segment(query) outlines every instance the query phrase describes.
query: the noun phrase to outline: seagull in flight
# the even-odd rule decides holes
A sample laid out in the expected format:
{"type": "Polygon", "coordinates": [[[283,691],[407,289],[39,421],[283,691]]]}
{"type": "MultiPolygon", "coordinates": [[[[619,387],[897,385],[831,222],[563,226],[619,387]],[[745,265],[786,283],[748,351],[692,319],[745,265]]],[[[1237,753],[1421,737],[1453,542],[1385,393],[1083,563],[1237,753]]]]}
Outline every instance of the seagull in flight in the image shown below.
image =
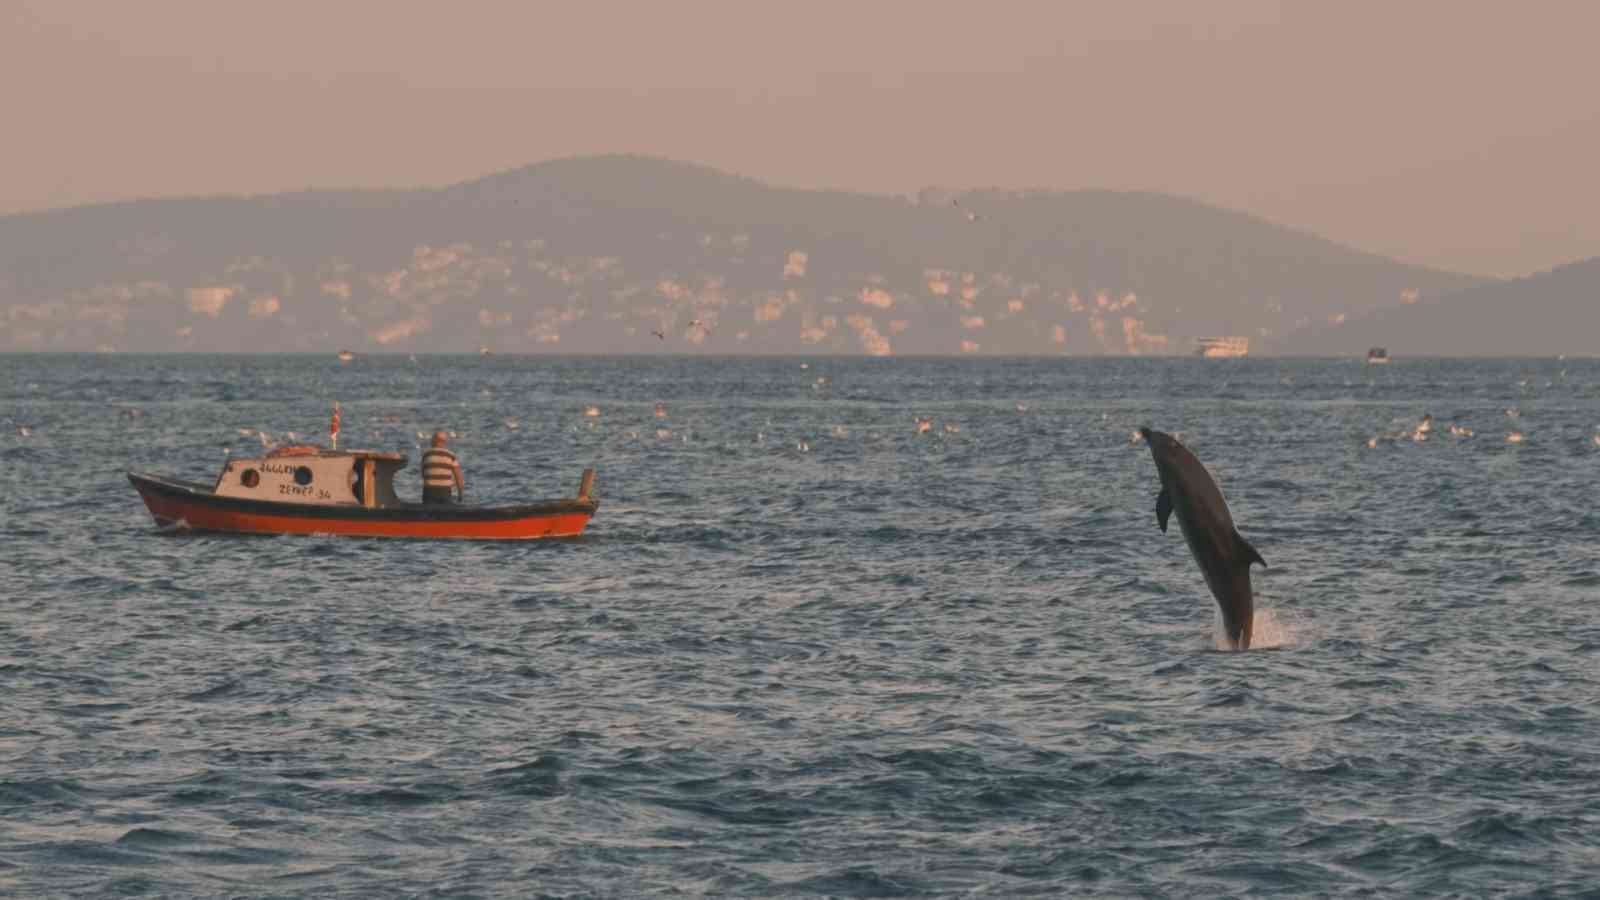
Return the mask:
{"type": "Polygon", "coordinates": [[[657,330],[652,330],[651,333],[659,339],[664,341],[666,336],[663,331],[657,330]]]}

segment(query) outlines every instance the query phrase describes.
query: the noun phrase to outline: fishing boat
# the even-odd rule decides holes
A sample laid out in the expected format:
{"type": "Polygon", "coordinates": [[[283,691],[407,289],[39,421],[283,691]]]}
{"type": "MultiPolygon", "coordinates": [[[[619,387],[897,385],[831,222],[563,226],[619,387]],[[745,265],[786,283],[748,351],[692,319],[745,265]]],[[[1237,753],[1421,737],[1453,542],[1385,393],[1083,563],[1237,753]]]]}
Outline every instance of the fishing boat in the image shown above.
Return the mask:
{"type": "Polygon", "coordinates": [[[342,362],[347,362],[351,361],[355,358],[355,354],[353,351],[346,349],[340,349],[337,354],[337,358],[342,362]]]}
{"type": "Polygon", "coordinates": [[[1373,347],[1369,349],[1366,360],[1367,364],[1387,364],[1390,360],[1386,348],[1382,347],[1373,347]]]}
{"type": "Polygon", "coordinates": [[[258,457],[230,459],[212,484],[128,471],[127,476],[161,529],[258,534],[322,534],[377,537],[493,540],[516,540],[579,536],[599,506],[593,493],[594,469],[584,470],[577,497],[511,505],[489,506],[455,503],[422,503],[403,500],[394,492],[394,475],[407,465],[404,454],[369,450],[339,450],[310,446],[289,446],[258,457]]]}
{"type": "Polygon", "coordinates": [[[1244,336],[1219,336],[1215,337],[1200,337],[1195,339],[1194,355],[1209,358],[1234,358],[1247,356],[1249,351],[1249,338],[1244,336]]]}

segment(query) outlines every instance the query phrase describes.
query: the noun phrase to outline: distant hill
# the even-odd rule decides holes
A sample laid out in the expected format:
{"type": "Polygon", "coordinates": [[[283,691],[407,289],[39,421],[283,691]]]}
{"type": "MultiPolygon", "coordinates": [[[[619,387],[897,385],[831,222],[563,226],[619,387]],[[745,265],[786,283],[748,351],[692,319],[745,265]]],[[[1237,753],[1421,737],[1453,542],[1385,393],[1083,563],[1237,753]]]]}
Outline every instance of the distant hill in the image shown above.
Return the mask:
{"type": "Polygon", "coordinates": [[[916,198],[783,189],[695,165],[640,157],[608,156],[555,160],[436,190],[318,191],[246,198],[158,199],[0,217],[0,349],[459,352],[485,347],[501,352],[912,353],[1187,353],[1197,335],[1244,334],[1265,350],[1296,328],[1397,305],[1403,296],[1436,297],[1482,280],[1387,260],[1249,216],[1162,194],[1108,192],[924,191],[916,198]]]}
{"type": "Polygon", "coordinates": [[[1392,356],[1481,356],[1600,355],[1600,261],[1599,257],[1512,281],[1487,284],[1408,305],[1380,309],[1335,326],[1325,325],[1290,334],[1280,345],[1285,353],[1329,355],[1363,355],[1370,346],[1385,346],[1392,356]]]}

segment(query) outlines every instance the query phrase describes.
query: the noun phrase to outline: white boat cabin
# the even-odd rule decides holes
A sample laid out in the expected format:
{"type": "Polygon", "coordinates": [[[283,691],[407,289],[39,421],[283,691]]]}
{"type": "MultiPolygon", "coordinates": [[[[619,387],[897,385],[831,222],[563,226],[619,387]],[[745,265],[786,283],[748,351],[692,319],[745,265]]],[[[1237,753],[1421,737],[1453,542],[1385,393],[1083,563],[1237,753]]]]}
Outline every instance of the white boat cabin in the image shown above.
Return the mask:
{"type": "Polygon", "coordinates": [[[214,493],[219,496],[300,504],[373,508],[399,506],[404,503],[395,493],[393,485],[394,474],[405,467],[407,460],[404,454],[365,450],[338,451],[309,447],[289,447],[270,452],[265,457],[232,459],[226,463],[215,485],[214,493]]]}

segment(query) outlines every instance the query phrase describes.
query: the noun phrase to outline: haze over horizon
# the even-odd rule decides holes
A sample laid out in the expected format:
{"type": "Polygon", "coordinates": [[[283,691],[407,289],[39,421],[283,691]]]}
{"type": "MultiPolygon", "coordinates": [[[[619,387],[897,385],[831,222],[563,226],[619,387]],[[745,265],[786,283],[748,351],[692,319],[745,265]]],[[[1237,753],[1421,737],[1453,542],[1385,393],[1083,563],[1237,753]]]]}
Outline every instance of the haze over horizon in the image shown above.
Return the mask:
{"type": "Polygon", "coordinates": [[[1600,6],[1542,3],[1537,13],[1490,3],[1321,4],[1242,2],[1223,7],[1017,4],[983,10],[953,3],[698,4],[689,9],[615,3],[552,11],[509,4],[460,4],[447,14],[422,4],[354,2],[325,7],[295,0],[261,8],[178,0],[136,6],[22,0],[0,16],[0,53],[10,164],[0,172],[0,214],[151,196],[267,193],[308,188],[440,186],[550,158],[591,153],[637,153],[695,162],[783,186],[907,194],[926,186],[1164,191],[1243,211],[1400,260],[1480,275],[1517,276],[1600,254],[1600,195],[1590,169],[1600,152],[1600,63],[1586,47],[1600,22],[1600,6]]]}

